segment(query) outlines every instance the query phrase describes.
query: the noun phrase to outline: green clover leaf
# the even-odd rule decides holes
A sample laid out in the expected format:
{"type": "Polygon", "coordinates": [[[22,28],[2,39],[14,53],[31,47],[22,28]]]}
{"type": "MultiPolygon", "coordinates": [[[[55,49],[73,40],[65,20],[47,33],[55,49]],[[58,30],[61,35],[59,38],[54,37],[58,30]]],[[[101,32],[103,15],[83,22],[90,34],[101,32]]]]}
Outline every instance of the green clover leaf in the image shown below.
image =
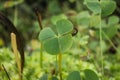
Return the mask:
{"type": "Polygon", "coordinates": [[[87,7],[90,11],[91,10],[94,14],[101,14],[102,18],[103,17],[107,16],[111,14],[115,11],[116,7],[116,2],[112,0],[100,0],[102,1],[94,0],[90,1],[92,0],[85,0],[84,3],[87,7]]]}
{"type": "Polygon", "coordinates": [[[72,72],[68,75],[67,80],[81,80],[81,77],[79,72],[78,71],[74,71],[72,72]]]}
{"type": "Polygon", "coordinates": [[[95,72],[89,69],[85,69],[84,72],[85,76],[85,80],[99,80],[99,78],[95,72]]]}
{"type": "Polygon", "coordinates": [[[101,12],[101,9],[100,4],[98,0],[91,0],[93,1],[89,0],[85,0],[84,4],[86,5],[89,10],[90,10],[95,14],[97,14],[101,12]]]}
{"type": "Polygon", "coordinates": [[[101,4],[101,8],[102,12],[101,10],[102,14],[101,12],[102,17],[103,17],[107,16],[111,14],[115,11],[116,7],[116,2],[111,0],[107,1],[103,0],[99,3],[101,4]]]}
{"type": "Polygon", "coordinates": [[[64,52],[70,48],[72,44],[72,37],[71,33],[73,29],[73,25],[70,21],[62,19],[62,20],[57,21],[56,25],[55,29],[56,27],[56,32],[58,33],[56,33],[50,28],[49,27],[45,28],[42,30],[41,31],[39,35],[39,38],[43,45],[45,50],[49,53],[55,55],[59,53],[63,53],[64,52]]]}

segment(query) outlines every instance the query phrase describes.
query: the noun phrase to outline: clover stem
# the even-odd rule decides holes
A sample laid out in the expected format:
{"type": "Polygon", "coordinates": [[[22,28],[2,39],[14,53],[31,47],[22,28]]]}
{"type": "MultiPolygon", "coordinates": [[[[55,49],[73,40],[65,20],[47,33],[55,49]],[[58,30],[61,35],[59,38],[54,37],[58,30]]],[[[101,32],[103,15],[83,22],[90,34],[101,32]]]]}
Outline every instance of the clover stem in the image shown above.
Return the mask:
{"type": "Polygon", "coordinates": [[[43,47],[41,43],[41,45],[40,56],[40,65],[41,69],[43,67],[42,63],[43,65],[43,47]]]}
{"type": "Polygon", "coordinates": [[[56,54],[56,72],[57,70],[58,65],[57,67],[58,62],[58,59],[56,54]]]}
{"type": "Polygon", "coordinates": [[[58,56],[58,60],[59,72],[60,80],[62,80],[62,55],[61,52],[58,56]]]}

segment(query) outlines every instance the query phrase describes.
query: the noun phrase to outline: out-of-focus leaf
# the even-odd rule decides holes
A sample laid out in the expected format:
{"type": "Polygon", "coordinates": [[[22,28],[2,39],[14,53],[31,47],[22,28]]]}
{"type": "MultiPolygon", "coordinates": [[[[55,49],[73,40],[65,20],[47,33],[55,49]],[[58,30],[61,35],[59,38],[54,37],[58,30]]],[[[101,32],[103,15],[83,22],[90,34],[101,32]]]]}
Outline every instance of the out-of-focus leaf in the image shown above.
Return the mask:
{"type": "Polygon", "coordinates": [[[68,75],[67,80],[81,80],[80,73],[78,71],[74,71],[72,72],[68,75]]]}
{"type": "Polygon", "coordinates": [[[38,80],[48,80],[48,76],[49,75],[45,74],[38,80]]]}
{"type": "Polygon", "coordinates": [[[88,44],[89,48],[94,51],[96,51],[99,46],[99,41],[90,41],[92,42],[88,44]]]}
{"type": "Polygon", "coordinates": [[[51,0],[48,5],[48,12],[52,14],[56,13],[60,13],[61,11],[59,4],[58,6],[58,1],[56,0],[51,0]]]}
{"type": "Polygon", "coordinates": [[[89,10],[90,9],[94,14],[97,14],[101,12],[101,8],[98,0],[91,0],[93,1],[89,0],[85,0],[85,4],[89,10]]]}
{"type": "Polygon", "coordinates": [[[88,11],[84,11],[80,13],[77,15],[77,24],[85,26],[88,26],[89,24],[89,19],[90,21],[89,17],[90,19],[90,15],[88,11]]]}
{"type": "Polygon", "coordinates": [[[119,22],[119,18],[116,16],[110,16],[108,22],[109,27],[110,25],[114,25],[118,23],[119,22]]]}
{"type": "Polygon", "coordinates": [[[52,79],[50,80],[58,80],[57,77],[52,77],[52,79]]]}
{"type": "Polygon", "coordinates": [[[84,70],[85,76],[85,80],[99,80],[99,78],[95,72],[89,69],[85,69],[87,70],[84,70]]]}
{"type": "Polygon", "coordinates": [[[86,45],[88,42],[89,36],[87,35],[84,36],[79,39],[79,44],[82,46],[86,45]]]}
{"type": "Polygon", "coordinates": [[[105,20],[102,20],[101,23],[101,27],[104,28],[108,27],[108,26],[105,20]]]}
{"type": "MultiPolygon", "coordinates": [[[[110,26],[109,28],[105,29],[103,29],[103,30],[108,37],[110,38],[114,37],[117,32],[117,28],[118,30],[117,26],[118,25],[114,26],[110,26]]],[[[106,38],[104,34],[103,37],[105,37],[106,38]]]]}
{"type": "Polygon", "coordinates": [[[92,15],[90,19],[90,26],[92,27],[99,28],[101,23],[101,16],[99,15],[92,15]]]}
{"type": "Polygon", "coordinates": [[[101,12],[102,17],[107,16],[113,13],[116,8],[116,2],[111,0],[106,0],[108,1],[103,0],[101,1],[100,2],[101,8],[102,14],[101,12]]]}
{"type": "Polygon", "coordinates": [[[4,6],[5,8],[12,7],[19,4],[23,2],[23,0],[18,0],[16,1],[6,1],[4,4],[4,6]]]}
{"type": "Polygon", "coordinates": [[[84,2],[88,9],[92,11],[94,14],[98,14],[99,13],[100,14],[101,12],[102,17],[108,16],[109,15],[113,13],[116,8],[116,2],[112,0],[101,0],[103,1],[94,0],[90,1],[92,0],[85,0],[85,2],[84,2]]]}
{"type": "MultiPolygon", "coordinates": [[[[114,37],[116,34],[118,29],[118,25],[113,25],[115,26],[110,26],[106,28],[104,28],[102,29],[103,33],[102,31],[102,37],[103,39],[107,39],[108,36],[110,39],[114,37]],[[105,34],[103,34],[104,31],[105,34]]],[[[99,33],[100,35],[99,30],[97,30],[95,31],[95,35],[98,39],[99,37],[99,33]]]]}
{"type": "Polygon", "coordinates": [[[67,15],[66,17],[64,14],[60,14],[62,15],[52,16],[51,20],[54,25],[56,25],[56,22],[62,19],[67,19],[67,15]]]}

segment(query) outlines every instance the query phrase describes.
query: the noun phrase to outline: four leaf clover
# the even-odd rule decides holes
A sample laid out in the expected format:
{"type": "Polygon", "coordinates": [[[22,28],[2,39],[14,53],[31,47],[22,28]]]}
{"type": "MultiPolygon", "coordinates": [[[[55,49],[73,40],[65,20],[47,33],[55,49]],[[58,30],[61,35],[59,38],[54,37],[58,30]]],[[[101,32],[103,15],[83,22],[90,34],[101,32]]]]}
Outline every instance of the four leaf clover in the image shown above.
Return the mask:
{"type": "Polygon", "coordinates": [[[68,20],[63,19],[58,21],[57,22],[55,26],[56,31],[53,30],[49,27],[45,28],[42,30],[41,31],[39,35],[39,38],[41,42],[42,43],[45,50],[49,53],[54,55],[65,52],[66,51],[72,46],[72,41],[73,43],[72,39],[72,35],[71,35],[73,28],[73,24],[68,20]]]}

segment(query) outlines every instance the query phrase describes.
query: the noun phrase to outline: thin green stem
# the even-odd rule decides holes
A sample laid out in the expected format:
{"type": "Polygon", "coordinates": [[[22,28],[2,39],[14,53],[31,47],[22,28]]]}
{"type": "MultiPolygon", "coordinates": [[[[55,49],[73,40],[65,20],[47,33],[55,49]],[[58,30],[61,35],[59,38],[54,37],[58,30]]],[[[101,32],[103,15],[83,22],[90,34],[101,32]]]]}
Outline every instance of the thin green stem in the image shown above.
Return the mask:
{"type": "Polygon", "coordinates": [[[43,65],[43,47],[41,43],[40,55],[40,66],[42,69],[43,65]]]}
{"type": "Polygon", "coordinates": [[[62,80],[62,55],[61,52],[58,56],[58,60],[59,72],[60,80],[62,80]]]}
{"type": "MultiPolygon", "coordinates": [[[[101,19],[100,20],[100,24],[99,28],[100,34],[99,32],[100,42],[100,48],[101,60],[101,67],[102,79],[103,80],[104,72],[104,67],[103,63],[104,59],[103,61],[104,58],[103,57],[102,44],[102,30],[101,19]]],[[[101,17],[101,12],[100,15],[101,17]]]]}
{"type": "Polygon", "coordinates": [[[55,60],[56,66],[56,70],[55,75],[58,69],[57,60],[57,54],[56,57],[56,62],[55,60]]]}

